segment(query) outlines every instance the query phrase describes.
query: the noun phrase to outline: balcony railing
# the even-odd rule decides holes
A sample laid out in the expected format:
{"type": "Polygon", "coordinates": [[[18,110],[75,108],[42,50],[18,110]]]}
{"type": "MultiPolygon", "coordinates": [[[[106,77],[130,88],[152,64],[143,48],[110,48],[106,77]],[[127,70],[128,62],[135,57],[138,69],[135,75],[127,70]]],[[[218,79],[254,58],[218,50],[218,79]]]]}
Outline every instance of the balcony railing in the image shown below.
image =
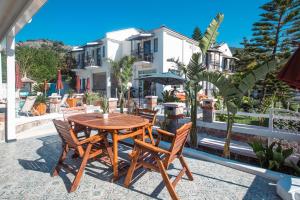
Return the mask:
{"type": "Polygon", "coordinates": [[[142,61],[153,62],[153,53],[151,52],[144,52],[144,51],[142,48],[141,50],[135,49],[137,50],[132,50],[131,53],[131,55],[135,57],[138,61],[142,61]]]}
{"type": "Polygon", "coordinates": [[[92,58],[88,58],[90,59],[85,59],[85,60],[80,62],[76,62],[76,68],[79,69],[85,69],[85,67],[94,66],[99,66],[99,68],[102,64],[102,60],[101,59],[99,60],[95,60],[92,58]]]}

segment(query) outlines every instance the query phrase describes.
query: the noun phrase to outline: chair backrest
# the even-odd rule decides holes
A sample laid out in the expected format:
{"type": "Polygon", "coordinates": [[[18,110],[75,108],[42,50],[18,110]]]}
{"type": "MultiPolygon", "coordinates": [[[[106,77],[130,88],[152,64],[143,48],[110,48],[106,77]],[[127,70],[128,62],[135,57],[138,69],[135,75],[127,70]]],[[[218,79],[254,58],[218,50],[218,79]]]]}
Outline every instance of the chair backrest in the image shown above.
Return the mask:
{"type": "Polygon", "coordinates": [[[60,103],[60,106],[64,106],[62,105],[66,104],[66,101],[69,96],[69,94],[64,94],[64,95],[60,103]]]}
{"type": "Polygon", "coordinates": [[[34,105],[35,101],[37,97],[38,96],[27,96],[27,97],[23,106],[21,110],[21,112],[30,112],[32,109],[34,105]]]}
{"type": "Polygon", "coordinates": [[[142,109],[138,108],[137,111],[137,115],[149,120],[149,121],[153,126],[155,123],[156,119],[158,111],[158,110],[142,109]]]}
{"type": "Polygon", "coordinates": [[[78,151],[80,155],[83,155],[83,150],[81,146],[80,147],[79,142],[74,132],[68,122],[60,120],[53,119],[53,122],[60,137],[61,137],[63,144],[68,145],[68,147],[74,149],[78,151]]]}
{"type": "Polygon", "coordinates": [[[66,122],[67,120],[67,118],[73,115],[79,114],[83,114],[87,112],[86,107],[82,106],[78,107],[74,107],[62,109],[63,117],[66,122]]]}
{"type": "Polygon", "coordinates": [[[176,134],[173,139],[172,142],[171,146],[169,150],[171,153],[170,157],[168,158],[171,160],[167,161],[168,163],[172,162],[174,156],[177,155],[181,154],[183,150],[185,144],[187,140],[187,138],[191,130],[192,124],[192,122],[190,122],[183,125],[178,129],[177,128],[176,134]]]}

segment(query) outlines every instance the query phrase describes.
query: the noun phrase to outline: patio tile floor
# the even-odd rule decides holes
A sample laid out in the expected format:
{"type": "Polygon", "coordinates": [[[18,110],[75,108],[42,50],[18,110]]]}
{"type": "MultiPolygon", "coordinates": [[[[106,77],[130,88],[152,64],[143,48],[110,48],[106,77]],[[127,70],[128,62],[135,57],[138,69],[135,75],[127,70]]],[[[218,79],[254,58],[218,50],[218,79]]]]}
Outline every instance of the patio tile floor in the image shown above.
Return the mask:
{"type": "MultiPolygon", "coordinates": [[[[109,181],[112,174],[111,168],[96,161],[89,164],[76,192],[68,193],[66,188],[70,187],[70,179],[74,175],[62,173],[56,177],[51,177],[50,174],[57,161],[61,149],[59,136],[55,135],[50,135],[36,138],[23,139],[13,143],[0,143],[0,199],[88,199],[170,199],[169,194],[162,181],[160,174],[153,172],[145,172],[135,181],[129,189],[122,187],[123,178],[117,183],[112,183],[109,181]]],[[[194,177],[194,181],[190,181],[185,178],[178,183],[176,190],[181,199],[256,199],[279,199],[275,190],[275,184],[268,180],[260,177],[216,164],[205,161],[190,158],[186,158],[194,177]]],[[[169,173],[173,175],[178,174],[180,167],[179,162],[175,162],[170,168],[169,173]]],[[[120,151],[120,156],[126,158],[129,148],[125,146],[121,146],[120,151]]]]}

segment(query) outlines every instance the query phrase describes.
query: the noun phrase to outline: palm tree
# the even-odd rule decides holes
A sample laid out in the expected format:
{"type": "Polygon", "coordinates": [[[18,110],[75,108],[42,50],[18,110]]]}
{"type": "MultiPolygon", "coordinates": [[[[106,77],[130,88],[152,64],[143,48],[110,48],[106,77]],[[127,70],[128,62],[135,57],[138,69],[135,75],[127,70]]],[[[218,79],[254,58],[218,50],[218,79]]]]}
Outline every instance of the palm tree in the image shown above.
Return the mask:
{"type": "Polygon", "coordinates": [[[132,80],[133,74],[133,63],[135,62],[135,58],[130,56],[124,56],[124,57],[119,60],[120,61],[114,61],[110,59],[109,60],[109,64],[110,62],[112,68],[112,72],[114,77],[117,82],[117,86],[119,94],[120,110],[121,113],[123,113],[124,105],[124,101],[125,101],[124,97],[125,91],[126,93],[128,83],[132,80]]]}
{"type": "Polygon", "coordinates": [[[260,64],[259,64],[252,70],[242,75],[238,74],[229,75],[222,73],[218,71],[213,71],[213,72],[205,70],[198,73],[194,75],[193,79],[200,81],[206,81],[211,83],[215,85],[218,89],[220,94],[223,98],[225,104],[227,108],[227,131],[225,143],[223,153],[224,157],[229,158],[230,156],[230,144],[231,140],[232,128],[234,121],[235,116],[241,103],[242,97],[246,94],[248,90],[252,89],[257,81],[264,79],[267,74],[275,69],[285,63],[287,59],[282,61],[278,61],[274,59],[260,64]]]}
{"type": "Polygon", "coordinates": [[[193,54],[191,59],[188,65],[187,66],[186,74],[188,81],[186,87],[188,88],[187,92],[189,93],[189,97],[191,106],[191,119],[192,123],[191,136],[191,146],[196,148],[197,144],[197,108],[198,104],[197,99],[197,94],[200,89],[202,89],[202,87],[199,83],[199,79],[195,79],[195,75],[201,73],[205,68],[205,64],[204,62],[207,51],[215,42],[218,34],[218,29],[224,18],[223,14],[219,13],[212,21],[206,30],[205,34],[203,36],[199,42],[199,46],[201,50],[201,52],[195,53],[193,54]]]}

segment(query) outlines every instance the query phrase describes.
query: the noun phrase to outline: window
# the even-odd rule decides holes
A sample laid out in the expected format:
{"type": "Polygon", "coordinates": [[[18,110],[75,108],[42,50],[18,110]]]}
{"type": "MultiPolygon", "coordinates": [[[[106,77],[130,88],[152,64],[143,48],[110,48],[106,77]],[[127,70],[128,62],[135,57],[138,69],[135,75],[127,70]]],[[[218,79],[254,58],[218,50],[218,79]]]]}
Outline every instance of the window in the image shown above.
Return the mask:
{"type": "Polygon", "coordinates": [[[105,57],[105,46],[103,46],[102,49],[102,57],[105,57]]]}
{"type": "Polygon", "coordinates": [[[97,48],[96,52],[97,58],[97,66],[101,66],[102,62],[101,64],[101,48],[97,48]]]}
{"type": "Polygon", "coordinates": [[[154,52],[157,52],[158,50],[158,38],[155,38],[154,41],[154,52]]]}
{"type": "Polygon", "coordinates": [[[77,63],[80,64],[81,60],[80,62],[81,58],[81,55],[79,54],[77,54],[77,63]]]}

